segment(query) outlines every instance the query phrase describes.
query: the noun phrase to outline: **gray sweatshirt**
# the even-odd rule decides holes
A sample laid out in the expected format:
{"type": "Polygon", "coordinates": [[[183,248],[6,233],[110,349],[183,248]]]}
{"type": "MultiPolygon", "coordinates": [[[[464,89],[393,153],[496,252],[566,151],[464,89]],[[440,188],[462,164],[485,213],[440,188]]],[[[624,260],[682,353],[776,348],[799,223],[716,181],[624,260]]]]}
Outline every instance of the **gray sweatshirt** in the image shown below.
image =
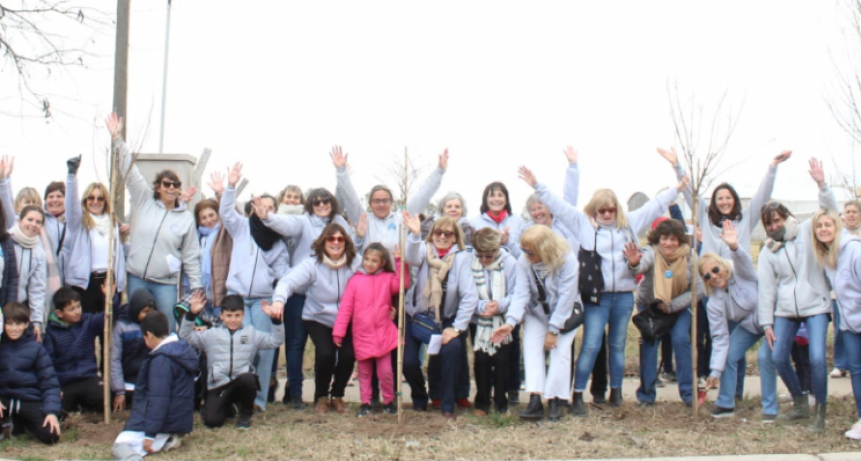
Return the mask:
{"type": "Polygon", "coordinates": [[[14,245],[19,276],[18,293],[18,302],[28,301],[31,323],[43,324],[46,318],[45,310],[46,300],[47,271],[45,250],[40,242],[31,249],[24,248],[16,243],[14,245]]]}
{"type": "MultiPolygon", "coordinates": [[[[548,330],[558,334],[572,314],[575,303],[580,302],[580,295],[578,282],[579,272],[579,265],[576,255],[571,251],[566,256],[562,265],[542,278],[535,270],[525,255],[519,256],[517,264],[517,280],[514,297],[507,312],[506,321],[509,325],[514,326],[523,321],[524,315],[528,313],[535,318],[544,319],[548,322],[548,330]],[[550,316],[547,320],[542,305],[539,301],[538,283],[542,283],[545,293],[545,300],[550,312],[550,316]]],[[[539,268],[544,265],[538,264],[539,268]]]]}
{"type": "Polygon", "coordinates": [[[261,220],[265,225],[286,238],[293,238],[296,243],[295,249],[292,255],[292,266],[299,266],[307,259],[314,259],[314,253],[312,249],[312,245],[322,232],[325,227],[331,222],[341,225],[349,235],[358,249],[362,241],[354,233],[352,228],[342,216],[336,216],[331,221],[306,213],[299,215],[278,215],[274,213],[270,213],[267,219],[261,220]]]}
{"type": "Polygon", "coordinates": [[[306,297],[302,313],[302,319],[319,323],[328,327],[333,328],[348,279],[361,267],[362,257],[357,255],[350,266],[345,265],[337,270],[330,267],[314,258],[306,258],[301,263],[290,270],[278,283],[273,296],[273,301],[284,303],[295,293],[305,293],[306,297]]]}
{"type": "Polygon", "coordinates": [[[861,240],[844,230],[840,240],[840,247],[836,268],[825,267],[826,274],[836,295],[841,315],[839,329],[843,331],[848,331],[855,334],[861,334],[861,240]]]}
{"type": "MultiPolygon", "coordinates": [[[[633,275],[640,274],[644,275],[637,289],[635,296],[635,301],[638,306],[647,306],[655,301],[654,292],[654,282],[655,250],[650,244],[642,252],[641,260],[637,266],[631,267],[626,262],[626,266],[633,275]]],[[[689,282],[687,289],[671,301],[669,308],[670,312],[675,313],[691,307],[692,302],[691,289],[690,291],[692,277],[697,277],[697,300],[700,301],[704,298],[704,283],[696,272],[692,272],[689,262],[685,264],[689,282]]]]}
{"type": "MultiPolygon", "coordinates": [[[[501,294],[493,293],[492,287],[488,292],[491,296],[498,296],[499,309],[498,314],[502,315],[506,314],[514,296],[517,278],[517,260],[504,249],[501,249],[504,255],[502,263],[502,269],[504,273],[506,284],[506,293],[501,294]]],[[[478,316],[484,313],[487,305],[491,300],[484,300],[479,297],[472,323],[477,323],[478,316]]],[[[491,274],[491,273],[484,268],[483,271],[484,278],[490,288],[491,274]]],[[[475,284],[475,272],[473,269],[473,279],[475,284]]]]}

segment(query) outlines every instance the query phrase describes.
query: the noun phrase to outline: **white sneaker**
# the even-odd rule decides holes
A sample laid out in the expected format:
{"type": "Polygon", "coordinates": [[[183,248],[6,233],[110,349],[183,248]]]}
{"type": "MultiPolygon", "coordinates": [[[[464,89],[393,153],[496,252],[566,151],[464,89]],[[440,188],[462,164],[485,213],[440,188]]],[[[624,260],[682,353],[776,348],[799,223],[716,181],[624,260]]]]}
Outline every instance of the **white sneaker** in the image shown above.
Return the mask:
{"type": "Polygon", "coordinates": [[[860,420],[854,424],[850,430],[845,432],[844,435],[848,438],[856,440],[861,440],[861,420],[860,420]]]}
{"type": "Polygon", "coordinates": [[[172,434],[168,439],[161,451],[167,451],[173,449],[179,448],[181,445],[182,436],[178,434],[172,434]]]}
{"type": "Polygon", "coordinates": [[[829,376],[832,378],[841,378],[846,377],[848,373],[847,370],[842,370],[836,367],[830,372],[829,376]]]}

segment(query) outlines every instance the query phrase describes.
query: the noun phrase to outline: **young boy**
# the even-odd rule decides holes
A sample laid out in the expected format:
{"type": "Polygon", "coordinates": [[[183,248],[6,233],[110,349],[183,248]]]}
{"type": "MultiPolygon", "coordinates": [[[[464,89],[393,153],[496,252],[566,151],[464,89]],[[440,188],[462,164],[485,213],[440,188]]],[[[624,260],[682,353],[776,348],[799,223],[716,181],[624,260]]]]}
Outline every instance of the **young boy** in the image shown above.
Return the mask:
{"type": "Polygon", "coordinates": [[[114,395],[113,402],[113,410],[117,412],[121,411],[128,405],[133,405],[132,398],[140,369],[149,354],[149,350],[146,346],[140,324],[149,312],[156,310],[155,300],[146,289],[138,289],[132,295],[128,304],[118,309],[118,319],[114,326],[113,335],[111,361],[111,378],[110,382],[111,390],[114,395]]]}
{"type": "Polygon", "coordinates": [[[104,313],[95,314],[83,313],[79,294],[72,289],[63,287],[53,295],[54,311],[49,318],[44,338],[44,346],[53,362],[62,391],[62,408],[64,412],[87,411],[101,411],[103,407],[103,381],[98,375],[94,339],[104,330],[104,313]]]}
{"type": "Polygon", "coordinates": [[[40,441],[46,444],[53,444],[59,442],[60,432],[58,417],[61,411],[60,385],[50,358],[43,347],[28,330],[30,319],[30,308],[20,303],[12,302],[3,307],[5,322],[3,335],[0,341],[0,388],[0,416],[5,430],[11,424],[12,434],[22,434],[25,429],[40,441]]]}
{"type": "Polygon", "coordinates": [[[208,366],[208,377],[204,416],[204,424],[209,427],[221,427],[227,417],[228,410],[235,403],[238,409],[237,427],[243,429],[250,428],[254,401],[259,385],[253,364],[258,349],[276,349],[284,342],[284,329],[281,320],[281,311],[264,300],[261,310],[272,319],[272,333],[259,331],[250,326],[243,327],[244,311],[244,301],[239,295],[229,295],[224,298],[221,308],[221,318],[223,326],[203,331],[195,331],[194,326],[196,315],[203,310],[206,300],[202,293],[198,293],[192,300],[189,312],[182,323],[179,335],[197,349],[207,354],[208,366]]]}
{"type": "Polygon", "coordinates": [[[162,312],[154,311],[147,314],[140,325],[146,347],[151,351],[140,367],[131,414],[123,430],[116,439],[112,452],[117,459],[128,460],[139,459],[147,454],[178,447],[181,435],[190,433],[193,429],[194,411],[194,376],[198,370],[198,355],[188,344],[169,331],[169,321],[162,312]]]}

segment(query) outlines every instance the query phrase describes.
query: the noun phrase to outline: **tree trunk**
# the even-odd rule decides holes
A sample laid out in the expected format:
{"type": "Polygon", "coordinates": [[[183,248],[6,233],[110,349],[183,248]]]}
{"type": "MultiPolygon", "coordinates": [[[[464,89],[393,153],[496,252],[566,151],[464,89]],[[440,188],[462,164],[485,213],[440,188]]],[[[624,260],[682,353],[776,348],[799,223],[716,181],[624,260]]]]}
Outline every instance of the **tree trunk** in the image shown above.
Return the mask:
{"type": "Polygon", "coordinates": [[[106,273],[105,290],[105,301],[102,362],[103,367],[104,421],[108,425],[111,421],[111,399],[110,372],[112,345],[113,303],[116,279],[115,281],[115,246],[121,244],[117,239],[114,231],[117,227],[118,220],[116,204],[121,196],[118,191],[120,175],[118,161],[113,145],[109,154],[110,176],[109,200],[110,208],[109,218],[110,222],[108,265],[106,273]]]}
{"type": "Polygon", "coordinates": [[[691,263],[691,331],[692,345],[691,349],[692,355],[692,367],[693,393],[692,406],[693,410],[692,415],[695,420],[698,416],[699,406],[698,371],[698,356],[697,321],[698,301],[697,296],[698,270],[697,266],[698,260],[696,248],[697,242],[697,230],[699,226],[698,215],[699,199],[697,190],[693,192],[692,219],[693,227],[692,232],[690,265],[691,263]]]}

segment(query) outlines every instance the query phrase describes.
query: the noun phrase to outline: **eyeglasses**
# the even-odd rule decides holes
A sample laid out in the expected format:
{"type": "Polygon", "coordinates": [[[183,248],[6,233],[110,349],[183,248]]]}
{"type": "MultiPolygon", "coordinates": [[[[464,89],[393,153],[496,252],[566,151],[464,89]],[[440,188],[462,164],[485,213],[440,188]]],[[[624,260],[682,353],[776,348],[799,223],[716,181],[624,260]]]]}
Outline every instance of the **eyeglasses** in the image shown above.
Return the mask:
{"type": "Polygon", "coordinates": [[[481,260],[490,261],[494,260],[498,257],[499,253],[498,251],[495,252],[490,254],[474,253],[476,258],[480,259],[481,260]]]}
{"type": "Polygon", "coordinates": [[[374,205],[388,205],[392,203],[392,199],[374,199],[370,202],[374,205]]]}
{"type": "Polygon", "coordinates": [[[332,243],[341,243],[345,242],[345,238],[342,236],[330,236],[327,238],[327,242],[332,243]]]}
{"type": "Polygon", "coordinates": [[[313,202],[312,203],[314,207],[325,206],[323,205],[328,205],[332,202],[330,198],[324,198],[322,199],[318,199],[313,202]]]}
{"type": "Polygon", "coordinates": [[[616,207],[612,207],[610,208],[601,208],[597,210],[597,214],[601,215],[610,214],[614,214],[618,211],[616,207]]]}
{"type": "Polygon", "coordinates": [[[106,198],[102,196],[89,196],[85,198],[87,199],[86,200],[90,202],[105,202],[106,198]]]}
{"type": "Polygon", "coordinates": [[[715,266],[711,269],[710,273],[707,273],[703,275],[703,280],[707,282],[714,276],[717,276],[720,272],[720,268],[719,266],[715,266]]]}
{"type": "Polygon", "coordinates": [[[162,187],[168,189],[172,188],[176,189],[180,189],[182,185],[182,183],[178,181],[162,180],[161,183],[162,187]]]}
{"type": "Polygon", "coordinates": [[[528,256],[533,258],[536,257],[536,252],[527,249],[523,247],[521,247],[521,251],[528,256]]]}
{"type": "Polygon", "coordinates": [[[447,239],[452,237],[456,234],[455,233],[454,231],[445,231],[437,229],[433,231],[433,235],[436,237],[440,237],[441,236],[447,239]]]}

